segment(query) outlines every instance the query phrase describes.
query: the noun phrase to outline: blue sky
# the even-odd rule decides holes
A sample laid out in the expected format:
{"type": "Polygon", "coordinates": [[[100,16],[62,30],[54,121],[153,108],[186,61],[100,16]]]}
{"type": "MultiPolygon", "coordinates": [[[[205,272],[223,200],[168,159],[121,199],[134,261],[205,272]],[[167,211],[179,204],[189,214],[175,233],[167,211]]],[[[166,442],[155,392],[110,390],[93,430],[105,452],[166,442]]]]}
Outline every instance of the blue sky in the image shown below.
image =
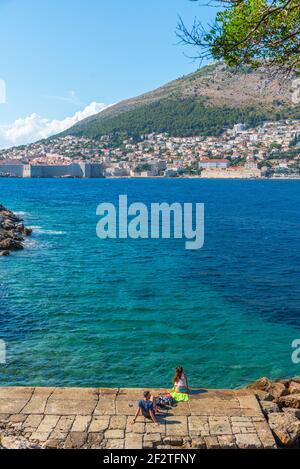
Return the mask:
{"type": "MultiPolygon", "coordinates": [[[[65,119],[84,109],[93,102],[110,104],[155,88],[177,77],[194,71],[198,65],[184,56],[184,47],[176,45],[177,39],[175,33],[176,25],[179,13],[189,24],[196,14],[205,23],[214,16],[216,9],[204,7],[188,0],[50,0],[0,0],[0,39],[1,43],[0,78],[6,82],[6,103],[0,105],[0,147],[4,145],[3,127],[7,130],[16,119],[25,119],[33,115],[48,121],[65,119]]],[[[19,127],[25,122],[19,121],[19,127]]]]}

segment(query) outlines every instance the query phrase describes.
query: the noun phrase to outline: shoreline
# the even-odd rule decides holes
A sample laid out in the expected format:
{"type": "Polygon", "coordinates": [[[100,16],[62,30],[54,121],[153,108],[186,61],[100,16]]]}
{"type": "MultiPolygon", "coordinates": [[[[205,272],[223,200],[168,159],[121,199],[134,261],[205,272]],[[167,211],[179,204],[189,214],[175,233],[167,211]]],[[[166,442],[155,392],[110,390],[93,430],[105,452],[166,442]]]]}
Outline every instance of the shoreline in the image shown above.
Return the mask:
{"type": "Polygon", "coordinates": [[[132,179],[133,180],[176,180],[189,179],[212,180],[236,180],[243,181],[241,180],[252,181],[264,181],[277,180],[275,181],[284,180],[300,180],[300,176],[292,177],[212,177],[190,176],[167,177],[163,176],[148,176],[146,177],[142,176],[138,177],[124,176],[115,176],[107,177],[95,178],[61,177],[44,177],[46,178],[38,177],[24,178],[20,177],[6,176],[1,176],[0,179],[12,180],[51,180],[49,179],[58,180],[116,180],[121,179],[128,180],[132,179]]]}
{"type": "MultiPolygon", "coordinates": [[[[163,409],[157,415],[159,422],[158,427],[143,417],[138,417],[136,424],[132,423],[138,400],[142,399],[144,388],[122,388],[0,387],[0,447],[11,449],[41,448],[52,449],[199,449],[257,449],[296,448],[300,446],[300,378],[272,381],[264,377],[239,390],[193,388],[188,402],[181,402],[163,409]]],[[[156,396],[162,395],[169,390],[162,388],[151,388],[151,393],[156,396]]]]}
{"type": "Polygon", "coordinates": [[[0,257],[7,256],[13,251],[18,251],[24,249],[25,238],[32,234],[32,229],[25,226],[22,218],[1,204],[0,205],[0,257]]]}

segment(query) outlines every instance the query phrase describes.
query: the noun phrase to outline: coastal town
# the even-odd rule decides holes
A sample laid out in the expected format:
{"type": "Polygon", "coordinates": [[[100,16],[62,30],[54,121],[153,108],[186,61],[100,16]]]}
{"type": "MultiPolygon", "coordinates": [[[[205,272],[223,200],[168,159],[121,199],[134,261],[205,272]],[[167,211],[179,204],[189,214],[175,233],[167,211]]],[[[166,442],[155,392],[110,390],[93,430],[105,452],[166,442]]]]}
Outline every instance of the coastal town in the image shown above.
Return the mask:
{"type": "Polygon", "coordinates": [[[25,146],[15,147],[0,151],[0,176],[5,177],[129,177],[191,177],[214,178],[240,178],[283,177],[296,178],[300,176],[300,120],[286,120],[274,122],[266,122],[255,128],[248,128],[246,124],[238,123],[232,128],[226,130],[219,136],[174,137],[164,133],[154,133],[140,136],[104,135],[98,139],[70,136],[52,138],[25,146]]]}

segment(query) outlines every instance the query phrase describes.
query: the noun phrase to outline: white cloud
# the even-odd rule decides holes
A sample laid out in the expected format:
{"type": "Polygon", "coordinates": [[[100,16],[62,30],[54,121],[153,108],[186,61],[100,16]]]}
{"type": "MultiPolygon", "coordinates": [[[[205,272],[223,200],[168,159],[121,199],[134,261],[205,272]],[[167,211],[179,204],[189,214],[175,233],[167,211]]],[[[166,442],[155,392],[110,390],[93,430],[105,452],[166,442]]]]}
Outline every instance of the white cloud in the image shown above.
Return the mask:
{"type": "Polygon", "coordinates": [[[16,119],[13,123],[5,125],[0,125],[0,147],[4,148],[6,147],[30,143],[64,131],[80,121],[88,117],[98,113],[110,106],[100,103],[92,102],[81,111],[77,112],[72,116],[61,120],[51,120],[34,113],[27,117],[16,119]]]}

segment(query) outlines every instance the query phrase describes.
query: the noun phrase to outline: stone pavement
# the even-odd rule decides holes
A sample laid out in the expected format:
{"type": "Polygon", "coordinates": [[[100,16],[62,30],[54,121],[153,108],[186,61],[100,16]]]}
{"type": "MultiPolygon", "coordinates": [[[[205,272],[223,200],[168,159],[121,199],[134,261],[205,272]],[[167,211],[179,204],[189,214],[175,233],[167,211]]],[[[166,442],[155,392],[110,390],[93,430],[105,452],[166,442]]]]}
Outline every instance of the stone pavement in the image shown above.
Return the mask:
{"type": "MultiPolygon", "coordinates": [[[[159,417],[160,423],[159,427],[140,416],[133,426],[132,418],[136,410],[137,400],[141,398],[144,389],[51,388],[0,387],[0,428],[1,442],[4,447],[15,446],[53,448],[99,448],[103,449],[180,448],[270,448],[276,447],[271,431],[254,394],[247,390],[205,390],[193,391],[189,403],[180,403],[159,417]]],[[[165,394],[165,389],[150,389],[154,395],[165,394]]]]}

